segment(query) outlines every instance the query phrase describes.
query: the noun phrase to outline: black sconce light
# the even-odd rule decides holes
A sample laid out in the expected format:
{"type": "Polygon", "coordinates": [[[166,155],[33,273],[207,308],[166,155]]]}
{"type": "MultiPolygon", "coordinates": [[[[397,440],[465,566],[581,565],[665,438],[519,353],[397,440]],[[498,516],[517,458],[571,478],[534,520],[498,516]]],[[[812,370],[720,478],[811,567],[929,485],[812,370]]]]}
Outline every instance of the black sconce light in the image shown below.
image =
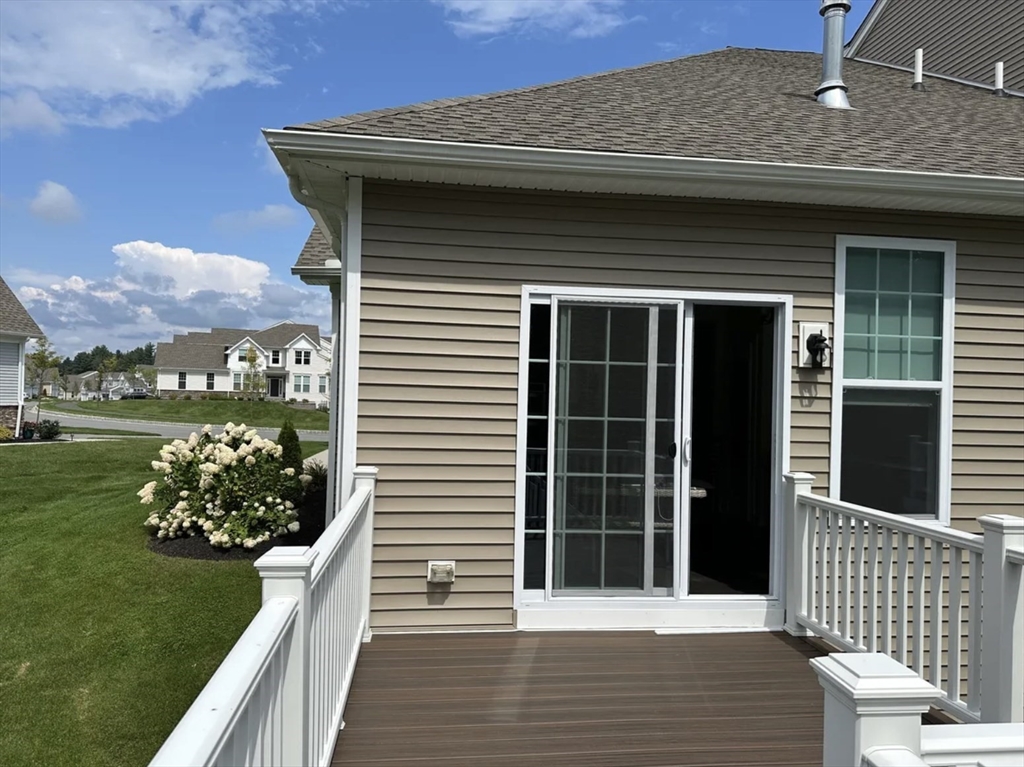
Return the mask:
{"type": "Polygon", "coordinates": [[[813,333],[807,337],[806,345],[806,349],[811,358],[811,367],[819,369],[825,367],[825,358],[831,347],[828,343],[828,339],[823,334],[817,333],[813,333]]]}

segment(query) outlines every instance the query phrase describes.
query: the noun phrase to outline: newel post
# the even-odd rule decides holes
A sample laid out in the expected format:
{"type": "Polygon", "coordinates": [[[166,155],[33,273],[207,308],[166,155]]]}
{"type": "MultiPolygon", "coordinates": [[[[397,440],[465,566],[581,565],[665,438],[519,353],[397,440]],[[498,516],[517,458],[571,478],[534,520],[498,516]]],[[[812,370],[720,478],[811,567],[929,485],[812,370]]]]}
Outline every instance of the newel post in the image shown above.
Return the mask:
{"type": "Polygon", "coordinates": [[[371,609],[374,521],[374,507],[375,493],[378,471],[377,467],[357,466],[354,471],[354,493],[363,488],[369,488],[369,495],[367,501],[364,535],[365,544],[364,553],[364,572],[360,574],[364,578],[362,609],[362,618],[364,622],[363,641],[370,642],[372,634],[370,622],[371,609]]]}
{"type": "Polygon", "coordinates": [[[981,720],[985,723],[1011,723],[1024,721],[1024,601],[1021,585],[1021,566],[1007,560],[1007,549],[1024,547],[1024,518],[1008,515],[985,515],[978,520],[983,529],[981,667],[981,720]]]}
{"type": "Polygon", "coordinates": [[[859,767],[866,752],[879,748],[905,748],[916,756],[921,754],[921,717],[941,695],[941,691],[923,680],[913,671],[889,656],[878,653],[833,653],[810,661],[824,690],[824,739],[823,764],[859,767]]]}
{"type": "Polygon", "coordinates": [[[785,631],[794,636],[807,636],[810,632],[797,622],[797,616],[806,616],[809,608],[808,600],[809,586],[813,565],[810,548],[810,514],[806,506],[797,499],[801,493],[810,493],[815,477],[808,473],[796,472],[784,474],[785,486],[784,552],[785,562],[785,631]]]}
{"type": "Polygon", "coordinates": [[[284,719],[282,730],[284,763],[287,767],[304,767],[310,763],[309,737],[310,725],[309,703],[310,699],[311,572],[317,553],[308,547],[292,546],[275,546],[253,563],[262,578],[262,598],[264,602],[275,597],[294,597],[298,603],[295,627],[286,656],[282,692],[282,708],[284,719]]]}

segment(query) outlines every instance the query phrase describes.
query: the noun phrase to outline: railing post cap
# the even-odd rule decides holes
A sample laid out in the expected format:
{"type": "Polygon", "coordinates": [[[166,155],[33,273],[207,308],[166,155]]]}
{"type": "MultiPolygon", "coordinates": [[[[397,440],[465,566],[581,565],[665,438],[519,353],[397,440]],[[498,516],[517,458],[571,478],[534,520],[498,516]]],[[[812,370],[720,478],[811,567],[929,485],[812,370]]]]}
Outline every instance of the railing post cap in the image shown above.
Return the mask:
{"type": "Polygon", "coordinates": [[[1024,517],[1004,514],[995,514],[991,515],[985,515],[979,518],[978,522],[984,530],[988,530],[1013,533],[1024,532],[1024,517]]]}
{"type": "Polygon", "coordinates": [[[785,480],[789,482],[805,484],[810,484],[814,482],[817,476],[806,472],[789,472],[784,475],[785,480]]]}
{"type": "Polygon", "coordinates": [[[303,546],[275,546],[256,560],[253,565],[261,574],[274,575],[297,574],[308,572],[311,568],[318,555],[317,551],[309,547],[303,546]]]}
{"type": "Polygon", "coordinates": [[[372,466],[357,466],[353,471],[354,477],[361,477],[376,478],[379,472],[379,468],[372,466]]]}
{"type": "Polygon", "coordinates": [[[913,671],[889,656],[879,653],[833,653],[826,657],[811,659],[811,664],[818,676],[822,687],[844,701],[846,705],[857,713],[885,713],[889,714],[926,712],[934,701],[941,697],[941,691],[921,678],[913,671]]]}

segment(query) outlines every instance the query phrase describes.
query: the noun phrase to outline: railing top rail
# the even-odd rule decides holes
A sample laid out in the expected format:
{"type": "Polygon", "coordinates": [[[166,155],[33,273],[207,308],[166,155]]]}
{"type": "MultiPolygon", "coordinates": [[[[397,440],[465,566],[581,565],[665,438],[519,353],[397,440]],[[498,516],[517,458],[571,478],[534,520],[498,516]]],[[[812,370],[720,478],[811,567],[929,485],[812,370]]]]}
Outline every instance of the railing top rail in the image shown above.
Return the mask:
{"type": "Polygon", "coordinates": [[[979,553],[983,552],[983,537],[951,528],[939,527],[932,523],[898,515],[808,493],[801,493],[796,496],[798,501],[806,504],[864,521],[872,522],[881,526],[911,535],[919,536],[942,542],[963,549],[979,553]]]}
{"type": "Polygon", "coordinates": [[[369,502],[372,492],[371,488],[363,487],[355,490],[338,515],[334,518],[311,548],[317,555],[311,570],[311,583],[315,585],[324,569],[330,562],[335,552],[344,540],[356,520],[366,507],[369,502]]]}
{"type": "Polygon", "coordinates": [[[1008,547],[1006,551],[1006,559],[1011,562],[1024,567],[1024,549],[1020,549],[1011,547],[1008,547]]]}
{"type": "Polygon", "coordinates": [[[298,602],[294,597],[275,597],[266,601],[150,763],[150,767],[179,767],[186,764],[205,767],[215,761],[239,714],[243,709],[297,614],[298,602]]]}
{"type": "Polygon", "coordinates": [[[874,748],[863,755],[861,767],[929,767],[928,763],[908,748],[900,746],[874,748]]]}

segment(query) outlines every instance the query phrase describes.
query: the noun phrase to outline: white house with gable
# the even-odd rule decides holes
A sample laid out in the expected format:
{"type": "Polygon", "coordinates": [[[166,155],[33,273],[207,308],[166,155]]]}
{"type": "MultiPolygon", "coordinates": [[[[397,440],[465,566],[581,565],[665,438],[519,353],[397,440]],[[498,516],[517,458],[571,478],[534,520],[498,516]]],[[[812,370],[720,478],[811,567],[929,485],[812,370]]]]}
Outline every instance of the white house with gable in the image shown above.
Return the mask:
{"type": "Polygon", "coordinates": [[[241,394],[245,389],[245,376],[251,371],[248,357],[250,348],[255,352],[260,373],[266,378],[264,395],[267,399],[292,400],[320,405],[329,402],[330,338],[321,337],[319,327],[286,321],[261,330],[214,328],[207,332],[193,332],[174,336],[173,341],[158,344],[156,353],[157,389],[161,396],[182,395],[199,396],[241,394]]]}

